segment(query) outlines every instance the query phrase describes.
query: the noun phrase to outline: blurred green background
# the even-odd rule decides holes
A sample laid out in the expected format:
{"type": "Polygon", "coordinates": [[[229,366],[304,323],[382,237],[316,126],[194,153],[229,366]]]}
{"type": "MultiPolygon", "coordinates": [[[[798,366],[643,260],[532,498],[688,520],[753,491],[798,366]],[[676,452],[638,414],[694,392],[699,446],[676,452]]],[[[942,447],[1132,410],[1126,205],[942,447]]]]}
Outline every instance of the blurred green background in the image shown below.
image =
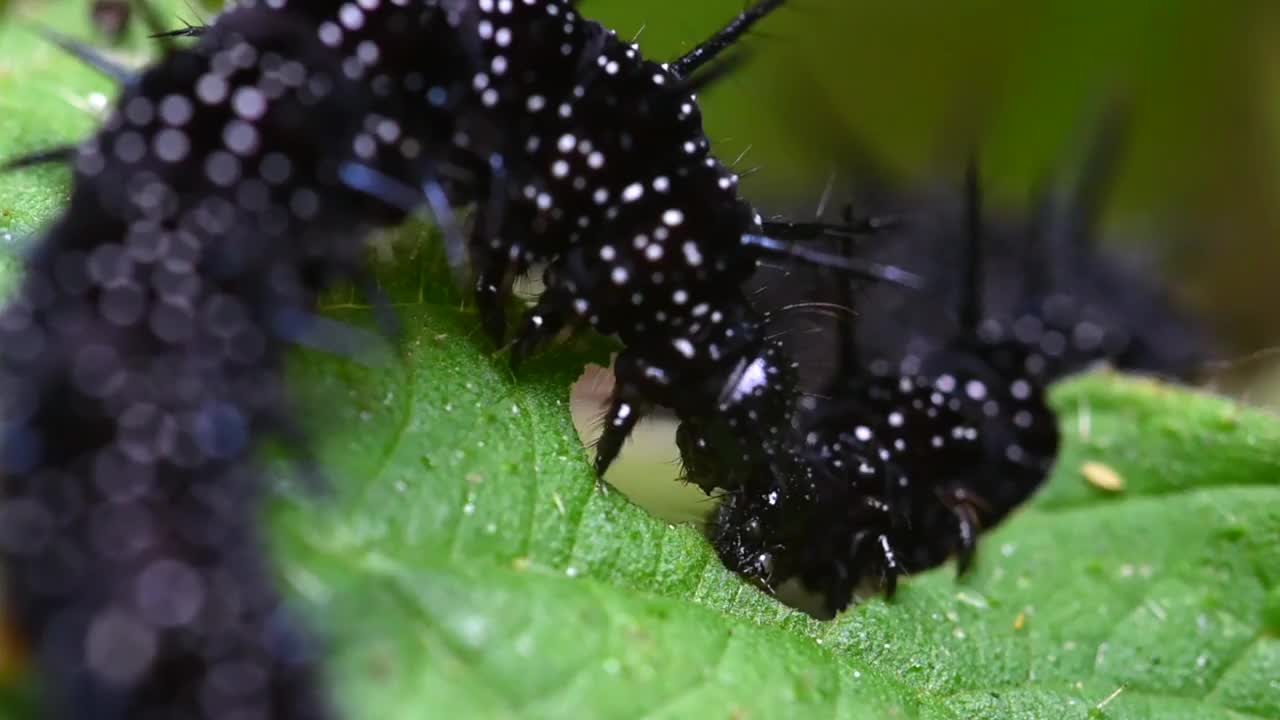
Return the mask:
{"type": "MultiPolygon", "coordinates": [[[[750,64],[703,98],[707,126],[721,158],[732,159],[746,151],[741,167],[760,170],[747,179],[746,194],[766,206],[810,197],[815,204],[833,168],[831,153],[848,131],[894,169],[924,179],[959,170],[953,160],[974,140],[980,145],[991,204],[1023,208],[1035,184],[1080,149],[1073,146],[1105,97],[1121,93],[1134,110],[1131,141],[1107,215],[1112,228],[1167,225],[1177,235],[1118,238],[1152,243],[1188,299],[1206,310],[1232,352],[1241,354],[1280,342],[1280,320],[1274,316],[1274,285],[1280,271],[1280,39],[1280,3],[1260,1],[1152,0],[965,1],[793,0],[752,34],[750,64]]],[[[616,28],[621,37],[636,36],[650,56],[673,57],[745,6],[741,0],[623,2],[619,0],[586,0],[583,12],[616,28]]]]}

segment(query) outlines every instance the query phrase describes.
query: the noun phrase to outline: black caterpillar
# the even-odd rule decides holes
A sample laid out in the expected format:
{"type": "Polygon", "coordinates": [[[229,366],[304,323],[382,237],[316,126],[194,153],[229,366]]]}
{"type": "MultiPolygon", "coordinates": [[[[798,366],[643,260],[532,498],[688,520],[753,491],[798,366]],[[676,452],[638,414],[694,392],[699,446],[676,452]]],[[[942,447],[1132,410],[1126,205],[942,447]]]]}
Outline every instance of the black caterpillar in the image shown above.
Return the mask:
{"type": "Polygon", "coordinates": [[[261,716],[310,718],[330,716],[313,655],[280,606],[256,530],[261,480],[251,457],[261,438],[281,435],[305,458],[306,444],[290,413],[280,367],[284,348],[319,331],[309,312],[320,292],[340,281],[368,286],[362,240],[424,205],[436,216],[456,261],[465,251],[475,270],[482,321],[495,340],[506,333],[503,312],[515,277],[544,262],[546,290],[525,320],[511,352],[516,363],[556,336],[585,325],[618,336],[626,346],[597,467],[603,473],[647,405],[672,407],[690,426],[733,445],[735,457],[788,475],[793,457],[777,450],[790,428],[795,395],[790,363],[745,299],[742,287],[762,256],[796,257],[875,277],[906,281],[906,273],[793,246],[787,240],[814,228],[764,222],[737,194],[737,178],[710,155],[693,92],[724,73],[723,63],[695,74],[782,1],[759,2],[710,40],[671,64],[652,63],[563,0],[386,0],[294,3],[246,0],[209,24],[169,34],[196,38],[137,76],[55,33],[53,40],[125,83],[124,92],[105,128],[84,144],[18,159],[12,167],[66,159],[76,169],[70,205],[40,241],[21,289],[0,318],[0,395],[5,401],[2,447],[5,588],[58,716],[80,718],[261,716]],[[452,208],[474,205],[471,239],[464,239],[452,208]]]}
{"type": "MultiPolygon", "coordinates": [[[[430,138],[415,137],[408,169],[402,141],[387,151],[397,158],[347,166],[350,184],[407,210],[425,202],[449,235],[456,257],[461,238],[450,207],[474,204],[474,229],[465,247],[476,277],[475,296],[485,330],[500,345],[506,333],[505,313],[516,278],[545,263],[544,291],[524,318],[510,350],[514,366],[551,341],[586,327],[618,337],[626,347],[615,364],[618,381],[597,453],[596,469],[603,474],[646,409],[655,405],[671,409],[682,419],[753,411],[721,402],[729,377],[776,351],[757,334],[758,322],[741,288],[764,257],[794,258],[874,278],[907,283],[913,278],[895,268],[836,257],[785,242],[797,236],[866,231],[865,222],[819,226],[764,221],[738,194],[738,177],[711,155],[694,92],[717,79],[732,65],[708,66],[754,24],[784,3],[768,0],[753,5],[718,34],[671,63],[650,62],[604,27],[579,17],[570,1],[442,3],[446,39],[427,44],[441,56],[415,61],[424,68],[452,68],[449,80],[419,71],[398,79],[380,75],[382,66],[404,67],[408,60],[387,63],[385,51],[368,81],[376,88],[408,84],[429,101],[426,107],[391,112],[401,132],[429,127],[430,138]]],[[[791,400],[789,382],[781,378],[760,392],[774,395],[768,417],[781,417],[791,400]]],[[[320,29],[355,54],[360,45],[331,22],[320,29]]],[[[361,24],[366,33],[375,20],[365,12],[361,24]]]]}
{"type": "Polygon", "coordinates": [[[281,356],[291,338],[305,332],[311,307],[321,289],[362,273],[362,239],[377,216],[368,198],[341,185],[332,153],[358,134],[373,100],[304,25],[289,17],[232,11],[191,50],[177,51],[129,82],[105,127],[73,153],[75,176],[70,203],[29,258],[22,287],[0,317],[0,396],[5,399],[2,462],[5,587],[9,607],[30,644],[54,716],[84,718],[191,717],[328,717],[328,703],[315,667],[316,655],[281,604],[259,537],[257,513],[263,484],[251,456],[261,438],[273,435],[300,444],[281,378],[281,356]]]}
{"type": "MultiPolygon", "coordinates": [[[[1080,332],[1094,337],[1106,331],[1106,347],[1093,346],[1076,361],[1087,364],[1102,361],[1116,368],[1180,382],[1198,382],[1215,355],[1215,343],[1200,320],[1158,281],[1159,274],[1135,256],[1100,247],[1099,222],[1124,150],[1130,119],[1125,105],[1113,102],[1102,109],[1083,138],[1081,156],[1062,163],[1056,177],[1044,181],[1023,212],[981,217],[980,298],[988,317],[1012,325],[1024,315],[1026,327],[1047,313],[1091,321],[1080,332]]],[[[837,155],[848,156],[860,202],[878,215],[900,218],[891,242],[861,243],[844,251],[883,263],[908,265],[931,288],[929,293],[907,293],[885,286],[869,286],[859,290],[860,305],[877,311],[858,315],[859,332],[853,338],[836,328],[822,327],[815,342],[787,346],[805,366],[806,382],[824,382],[822,358],[837,356],[841,342],[852,342],[869,367],[883,373],[918,356],[944,343],[955,331],[957,310],[966,304],[968,265],[973,258],[966,233],[974,214],[972,199],[954,188],[914,185],[894,175],[848,138],[852,147],[837,155]],[[953,312],[939,311],[939,296],[953,312]]],[[[814,301],[848,304],[842,279],[796,267],[783,282],[773,273],[761,273],[755,287],[767,309],[814,301]]]]}
{"type": "MultiPolygon", "coordinates": [[[[724,563],[770,590],[793,578],[822,595],[828,614],[843,610],[860,584],[879,583],[892,596],[899,574],[932,568],[956,554],[960,573],[969,568],[980,531],[991,528],[1039,487],[1055,460],[1059,441],[1056,419],[1044,396],[1050,382],[1103,361],[1121,368],[1191,380],[1208,350],[1201,331],[1191,319],[1134,275],[1087,251],[1097,189],[1111,151],[1114,128],[1104,126],[1089,169],[1057,208],[1055,222],[1040,226],[1048,239],[1029,241],[1045,255],[1031,262],[1054,266],[993,306],[986,298],[1007,289],[1008,276],[987,279],[1008,248],[991,248],[982,219],[976,174],[969,177],[959,238],[952,230],[927,239],[933,243],[959,240],[962,261],[927,272],[932,292],[906,301],[922,312],[960,278],[952,331],[927,334],[909,323],[895,346],[880,338],[846,337],[842,361],[806,404],[791,451],[802,471],[783,477],[725,463],[714,454],[715,439],[690,433],[680,437],[689,477],[706,488],[721,487],[727,491],[708,532],[724,563]],[[1042,280],[1068,278],[1072,284],[1042,280]],[[892,355],[867,353],[873,347],[892,355]]],[[[1027,268],[1027,245],[1016,260],[1027,268]]]]}

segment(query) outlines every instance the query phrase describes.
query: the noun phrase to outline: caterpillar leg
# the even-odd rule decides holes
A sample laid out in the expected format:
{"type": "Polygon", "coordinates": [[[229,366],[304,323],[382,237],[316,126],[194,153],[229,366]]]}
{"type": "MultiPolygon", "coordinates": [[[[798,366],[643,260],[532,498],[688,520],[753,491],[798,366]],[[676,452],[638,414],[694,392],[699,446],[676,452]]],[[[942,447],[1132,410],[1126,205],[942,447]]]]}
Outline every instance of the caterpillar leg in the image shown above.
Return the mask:
{"type": "Polygon", "coordinates": [[[623,445],[641,418],[649,411],[649,403],[645,398],[644,386],[653,382],[650,378],[646,383],[644,364],[628,351],[624,351],[618,358],[615,364],[616,383],[604,421],[604,428],[596,447],[595,469],[598,476],[603,476],[620,452],[623,445]]]}
{"type": "Polygon", "coordinates": [[[508,244],[501,241],[507,231],[517,229],[505,222],[505,215],[509,205],[506,194],[507,173],[504,166],[496,160],[491,160],[489,197],[477,220],[471,242],[471,254],[476,276],[473,292],[480,316],[483,329],[495,346],[502,346],[506,333],[506,306],[510,298],[515,278],[524,272],[527,266],[523,260],[525,249],[519,241],[508,244]]]}
{"type": "Polygon", "coordinates": [[[545,289],[535,306],[526,313],[513,345],[511,359],[512,366],[516,367],[558,338],[569,336],[584,324],[589,323],[599,331],[607,333],[608,329],[599,326],[599,317],[588,298],[592,294],[583,291],[591,270],[583,270],[582,252],[570,252],[549,267],[544,275],[545,289]]]}
{"type": "Polygon", "coordinates": [[[873,566],[879,566],[882,581],[886,598],[893,598],[896,592],[898,578],[905,573],[891,539],[886,531],[864,530],[855,535],[852,544],[854,564],[859,566],[865,543],[869,541],[874,544],[866,550],[873,556],[868,559],[873,566]]]}
{"type": "Polygon", "coordinates": [[[615,392],[605,419],[604,430],[596,447],[597,452],[594,464],[597,475],[602,477],[619,454],[623,445],[645,413],[643,401],[633,393],[620,386],[615,392]]]}
{"type": "Polygon", "coordinates": [[[508,257],[490,253],[479,265],[474,287],[474,297],[480,317],[483,330],[496,346],[501,346],[506,336],[506,306],[511,296],[516,272],[508,257]]]}
{"type": "Polygon", "coordinates": [[[897,579],[904,571],[897,558],[896,553],[887,534],[882,533],[876,536],[876,544],[881,556],[883,577],[885,584],[885,592],[887,597],[891,598],[896,594],[897,579]]]}
{"type": "Polygon", "coordinates": [[[540,350],[548,345],[557,337],[571,333],[573,325],[570,319],[559,308],[558,304],[547,302],[541,302],[526,314],[521,328],[512,347],[511,364],[513,368],[517,368],[540,350]]]}
{"type": "Polygon", "coordinates": [[[982,523],[979,514],[979,509],[987,506],[981,498],[962,488],[953,488],[942,496],[943,503],[949,508],[956,521],[956,529],[957,575],[963,575],[971,566],[977,544],[977,537],[981,530],[982,523]]]}
{"type": "Polygon", "coordinates": [[[971,505],[958,505],[952,508],[957,524],[957,576],[966,573],[971,566],[977,543],[977,536],[980,526],[975,508],[971,505]]]}

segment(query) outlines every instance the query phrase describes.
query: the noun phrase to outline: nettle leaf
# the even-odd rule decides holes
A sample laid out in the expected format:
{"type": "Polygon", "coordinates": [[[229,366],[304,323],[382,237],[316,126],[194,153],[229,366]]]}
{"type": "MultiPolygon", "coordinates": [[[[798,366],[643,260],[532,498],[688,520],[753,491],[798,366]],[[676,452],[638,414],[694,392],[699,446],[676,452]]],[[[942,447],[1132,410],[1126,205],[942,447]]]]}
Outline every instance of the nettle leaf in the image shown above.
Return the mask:
{"type": "MultiPolygon", "coordinates": [[[[330,678],[350,717],[562,717],[1113,718],[1260,718],[1280,716],[1280,421],[1214,397],[1103,373],[1069,382],[1055,391],[1066,443],[1053,478],[1030,505],[983,539],[976,569],[958,582],[949,567],[911,577],[892,603],[875,598],[827,624],[790,610],[726,573],[694,528],[669,526],[596,484],[568,413],[568,388],[587,360],[605,361],[603,344],[554,350],[513,376],[449,281],[432,234],[414,226],[399,232],[375,262],[407,330],[399,354],[389,359],[371,349],[370,365],[301,351],[292,370],[302,410],[313,419],[330,485],[323,495],[301,491],[286,463],[271,465],[281,489],[270,512],[283,583],[331,649],[330,678]]],[[[92,117],[72,101],[110,88],[16,27],[0,29],[0,156],[77,137],[93,126],[92,117]]],[[[45,170],[0,178],[0,232],[22,236],[50,217],[65,195],[65,172],[45,170]]],[[[370,324],[370,310],[341,292],[326,301],[325,312],[341,320],[370,324]]],[[[0,281],[12,278],[18,242],[0,242],[0,281]]],[[[27,718],[18,699],[3,699],[0,712],[27,718]]],[[[55,19],[78,18],[62,4],[55,19]]]]}
{"type": "Polygon", "coordinates": [[[413,717],[424,708],[466,716],[602,717],[718,715],[884,717],[1272,717],[1280,710],[1280,426],[1269,416],[1156,384],[1103,375],[1072,382],[1055,393],[1068,438],[1053,481],[1031,506],[986,538],[976,573],[957,582],[948,569],[913,577],[894,602],[873,600],[830,624],[789,612],[724,572],[694,530],[666,526],[613,493],[597,493],[565,411],[565,386],[579,366],[549,357],[544,368],[514,381],[475,336],[475,318],[446,305],[414,304],[404,316],[414,330],[406,369],[382,373],[309,356],[298,374],[337,429],[329,449],[341,485],[326,506],[293,499],[278,520],[291,585],[313,607],[336,646],[335,676],[354,712],[377,717],[413,717]],[[1085,480],[1101,472],[1124,483],[1105,490],[1085,480]]]}

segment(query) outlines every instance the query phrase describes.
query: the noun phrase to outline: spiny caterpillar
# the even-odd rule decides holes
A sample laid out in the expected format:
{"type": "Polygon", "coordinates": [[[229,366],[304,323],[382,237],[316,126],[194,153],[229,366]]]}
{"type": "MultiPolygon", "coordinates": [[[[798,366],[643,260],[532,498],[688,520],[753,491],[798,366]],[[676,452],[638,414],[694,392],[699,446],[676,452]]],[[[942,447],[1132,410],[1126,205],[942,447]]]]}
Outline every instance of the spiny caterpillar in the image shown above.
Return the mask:
{"type": "MultiPolygon", "coordinates": [[[[889,339],[845,333],[840,365],[814,391],[796,420],[796,446],[789,449],[802,471],[781,477],[724,464],[708,453],[715,443],[707,437],[684,437],[688,475],[705,487],[722,487],[727,492],[707,531],[725,563],[769,590],[793,578],[822,596],[827,614],[843,610],[859,587],[870,580],[893,594],[899,574],[929,569],[956,555],[960,573],[969,568],[980,532],[994,526],[1037,489],[1053,466],[1059,441],[1056,418],[1045,397],[1050,383],[1100,362],[1185,379],[1206,351],[1200,329],[1156,290],[1088,250],[1097,195],[1111,153],[1115,128],[1104,125],[1089,161],[1066,200],[1044,205],[1052,221],[1037,227],[1042,236],[1022,235],[1018,263],[1051,267],[1009,292],[1010,276],[991,277],[991,269],[1007,259],[1008,247],[991,248],[981,214],[976,170],[971,168],[958,232],[914,217],[903,225],[929,228],[924,241],[936,250],[916,257],[937,258],[948,241],[960,246],[960,262],[939,261],[928,276],[931,292],[904,301],[921,316],[939,313],[934,298],[958,296],[949,331],[907,324],[889,339]]],[[[775,328],[788,322],[785,312],[775,312],[775,328]]],[[[801,300],[786,292],[786,307],[801,300]]]]}
{"type": "MultiPolygon", "coordinates": [[[[1049,345],[1062,344],[1064,375],[1101,362],[1118,369],[1184,382],[1198,380],[1210,363],[1216,345],[1202,323],[1159,279],[1159,274],[1118,249],[1103,246],[1099,225],[1120,161],[1131,121],[1125,106],[1115,103],[1104,108],[1082,143],[1081,157],[1065,164],[1055,177],[1039,183],[1040,190],[1023,210],[1013,213],[987,213],[981,220],[982,243],[979,281],[986,318],[1029,336],[1051,316],[1065,326],[1045,339],[1049,345]]],[[[867,286],[858,292],[861,305],[877,311],[858,315],[859,332],[852,339],[860,356],[882,373],[918,354],[944,343],[956,324],[955,312],[940,312],[938,297],[950,308],[963,308],[970,254],[967,232],[976,215],[971,197],[950,187],[912,185],[888,172],[861,150],[850,152],[859,156],[853,176],[869,207],[878,214],[902,218],[891,243],[863,243],[849,251],[881,263],[910,262],[912,271],[925,278],[931,293],[905,293],[886,286],[867,286]]],[[[762,272],[763,307],[778,307],[802,300],[844,302],[839,279],[818,276],[813,284],[825,287],[798,298],[793,289],[804,282],[782,283],[762,272]]],[[[788,345],[809,368],[822,350],[788,345]]],[[[790,271],[804,281],[816,275],[801,268],[790,271]]],[[[819,339],[835,343],[836,332],[819,339]]]]}
{"type": "Polygon", "coordinates": [[[483,323],[496,340],[505,333],[502,312],[515,277],[544,262],[546,290],[525,320],[511,353],[515,363],[558,334],[583,325],[617,335],[626,346],[597,468],[603,473],[647,404],[665,405],[693,423],[723,431],[754,464],[771,464],[795,404],[789,361],[765,335],[741,288],[760,257],[795,257],[860,274],[906,282],[901,271],[805,250],[788,242],[795,227],[764,222],[737,193],[737,178],[710,154],[693,91],[724,73],[723,64],[698,72],[782,1],[759,2],[707,42],[671,64],[654,64],[563,0],[374,0],[370,2],[246,0],[206,25],[177,32],[196,38],[137,75],[54,33],[54,40],[125,84],[103,129],[80,145],[16,159],[11,168],[65,159],[75,170],[70,203],[29,257],[22,286],[0,317],[0,392],[4,405],[0,460],[3,499],[5,591],[40,672],[52,711],[60,717],[328,717],[331,713],[316,674],[317,659],[279,601],[256,527],[263,482],[252,456],[263,437],[282,436],[306,459],[306,444],[289,405],[280,360],[289,344],[330,331],[310,312],[319,293],[341,281],[369,287],[363,239],[424,206],[437,218],[455,261],[470,256],[483,323]],[[452,213],[473,206],[470,239],[452,213]]]}
{"type": "MultiPolygon", "coordinates": [[[[738,177],[712,155],[694,92],[720,77],[731,65],[713,62],[755,23],[782,5],[781,0],[759,1],[712,38],[671,63],[651,62],[605,27],[580,17],[569,2],[483,0],[440,5],[441,22],[428,26],[442,37],[414,48],[414,71],[402,76],[386,74],[411,62],[379,50],[367,82],[390,93],[407,86],[413,107],[387,111],[389,138],[369,137],[367,157],[344,168],[346,180],[372,196],[407,210],[426,204],[444,229],[457,266],[462,244],[475,274],[475,296],[484,329],[500,345],[506,333],[505,311],[515,279],[542,264],[544,291],[524,318],[510,349],[514,366],[551,341],[586,327],[619,337],[625,347],[616,364],[617,384],[598,449],[596,469],[603,474],[646,409],[657,404],[686,419],[746,411],[720,401],[739,372],[783,373],[764,359],[775,352],[754,331],[758,324],[741,288],[765,256],[791,258],[903,284],[912,277],[896,269],[815,252],[785,241],[799,234],[853,233],[863,225],[814,228],[764,220],[738,193],[738,177]],[[471,238],[463,240],[452,211],[456,205],[474,206],[471,238]]],[[[321,39],[358,59],[375,27],[383,24],[381,4],[366,10],[343,4],[338,20],[319,23],[321,39]]],[[[776,418],[791,401],[789,383],[781,378],[770,415],[776,418]]]]}

